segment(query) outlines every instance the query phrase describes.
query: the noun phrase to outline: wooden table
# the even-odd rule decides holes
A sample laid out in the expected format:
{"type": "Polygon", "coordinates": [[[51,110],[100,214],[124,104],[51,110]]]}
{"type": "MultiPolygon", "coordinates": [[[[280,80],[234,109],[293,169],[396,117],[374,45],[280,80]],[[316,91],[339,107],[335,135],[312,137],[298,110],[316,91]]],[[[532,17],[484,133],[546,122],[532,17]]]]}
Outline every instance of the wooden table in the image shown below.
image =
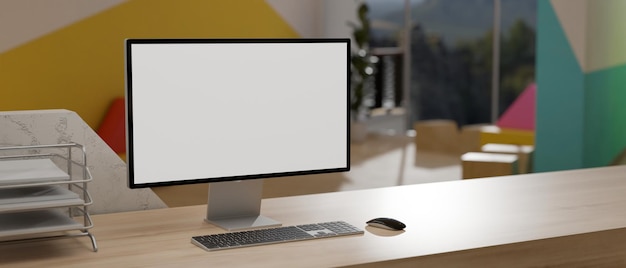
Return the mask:
{"type": "Polygon", "coordinates": [[[218,228],[203,222],[206,206],[195,206],[110,214],[94,216],[94,231],[100,250],[96,253],[91,251],[87,238],[65,239],[30,243],[0,244],[0,267],[269,267],[300,267],[359,266],[386,267],[460,267],[626,267],[626,166],[613,167],[435,183],[365,190],[268,199],[263,201],[263,213],[288,225],[337,220],[344,220],[366,230],[364,235],[287,243],[213,252],[207,252],[189,243],[191,236],[221,232],[218,228]],[[365,226],[365,221],[380,216],[393,217],[405,222],[408,227],[402,232],[386,231],[365,226]]]}

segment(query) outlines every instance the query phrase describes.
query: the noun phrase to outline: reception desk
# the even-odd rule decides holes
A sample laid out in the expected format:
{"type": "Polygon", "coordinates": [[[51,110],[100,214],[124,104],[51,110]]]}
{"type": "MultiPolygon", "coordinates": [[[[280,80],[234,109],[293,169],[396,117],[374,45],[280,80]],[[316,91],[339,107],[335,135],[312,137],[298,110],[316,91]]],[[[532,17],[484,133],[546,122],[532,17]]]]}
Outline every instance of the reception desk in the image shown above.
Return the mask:
{"type": "Polygon", "coordinates": [[[203,221],[206,205],[98,215],[93,217],[95,226],[92,230],[98,242],[99,252],[92,252],[89,240],[85,238],[64,239],[23,243],[0,244],[0,267],[240,267],[335,267],[339,266],[384,267],[626,267],[626,166],[612,167],[445,182],[365,190],[268,199],[263,201],[262,208],[265,215],[289,225],[338,220],[343,220],[366,230],[363,235],[304,241],[211,252],[207,252],[189,243],[191,236],[224,232],[203,221]],[[405,231],[397,232],[366,227],[365,221],[381,216],[397,218],[407,224],[405,231]]]}

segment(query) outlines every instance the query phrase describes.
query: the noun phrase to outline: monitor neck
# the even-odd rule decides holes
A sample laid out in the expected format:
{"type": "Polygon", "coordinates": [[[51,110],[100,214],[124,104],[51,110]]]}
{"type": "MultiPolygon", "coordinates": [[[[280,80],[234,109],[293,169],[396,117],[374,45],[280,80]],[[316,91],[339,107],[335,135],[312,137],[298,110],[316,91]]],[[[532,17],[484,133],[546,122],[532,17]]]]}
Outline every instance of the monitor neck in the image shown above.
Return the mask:
{"type": "Polygon", "coordinates": [[[249,229],[263,227],[280,226],[281,223],[269,218],[260,215],[263,186],[263,179],[253,179],[251,180],[218,182],[209,184],[207,214],[206,221],[219,227],[229,231],[249,229]]]}

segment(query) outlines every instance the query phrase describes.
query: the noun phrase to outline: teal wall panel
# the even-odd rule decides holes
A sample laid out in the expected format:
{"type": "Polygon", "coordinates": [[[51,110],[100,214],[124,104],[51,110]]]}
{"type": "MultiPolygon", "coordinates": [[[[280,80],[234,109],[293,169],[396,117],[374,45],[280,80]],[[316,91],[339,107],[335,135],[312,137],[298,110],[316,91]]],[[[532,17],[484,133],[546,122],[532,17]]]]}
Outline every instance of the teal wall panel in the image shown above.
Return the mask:
{"type": "Polygon", "coordinates": [[[583,164],[583,149],[584,88],[584,74],[579,65],[550,2],[538,0],[537,15],[538,22],[537,41],[536,47],[537,89],[535,144],[535,154],[534,163],[535,171],[539,172],[580,168],[583,164]]]}

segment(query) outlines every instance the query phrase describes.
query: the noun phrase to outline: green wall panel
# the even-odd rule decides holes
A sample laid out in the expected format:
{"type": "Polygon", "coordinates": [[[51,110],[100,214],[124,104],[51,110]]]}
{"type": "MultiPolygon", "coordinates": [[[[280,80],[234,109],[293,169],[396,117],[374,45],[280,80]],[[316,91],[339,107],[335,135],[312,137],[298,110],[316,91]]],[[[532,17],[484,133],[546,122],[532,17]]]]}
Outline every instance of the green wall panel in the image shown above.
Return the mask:
{"type": "Polygon", "coordinates": [[[585,81],[586,95],[586,107],[584,136],[585,142],[584,167],[594,167],[605,166],[611,163],[615,158],[626,146],[626,65],[593,72],[586,75],[585,81]]]}

